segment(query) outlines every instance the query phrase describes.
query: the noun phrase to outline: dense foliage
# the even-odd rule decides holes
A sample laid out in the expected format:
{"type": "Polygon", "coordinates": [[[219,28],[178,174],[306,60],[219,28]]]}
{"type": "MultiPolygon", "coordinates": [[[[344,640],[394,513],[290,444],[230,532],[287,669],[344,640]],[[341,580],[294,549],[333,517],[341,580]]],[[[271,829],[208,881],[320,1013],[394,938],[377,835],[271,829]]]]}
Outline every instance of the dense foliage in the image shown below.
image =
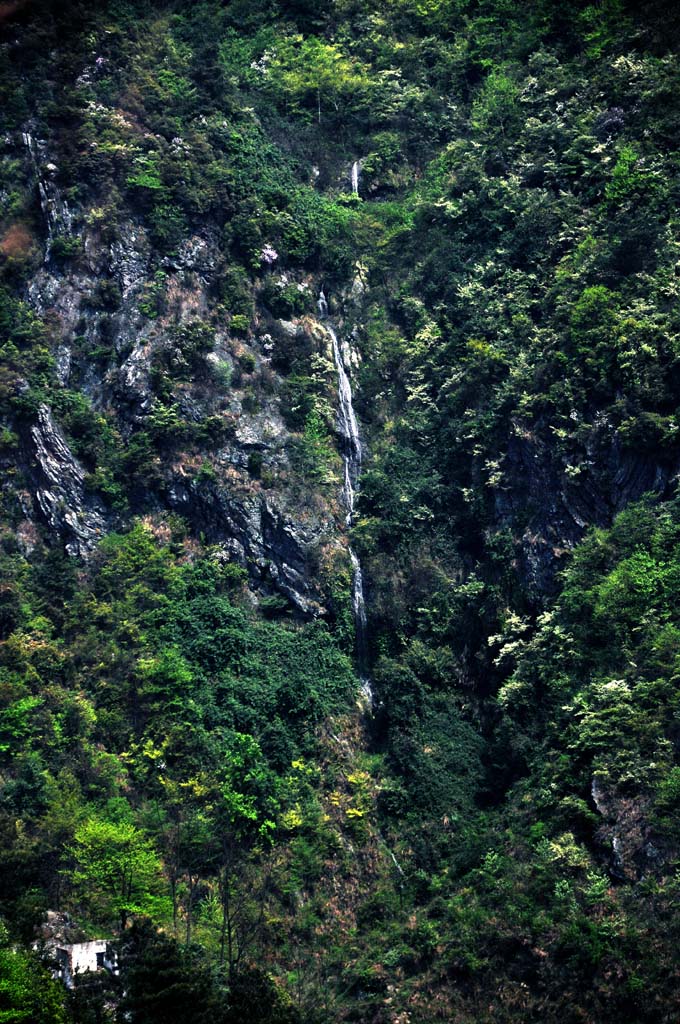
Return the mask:
{"type": "Polygon", "coordinates": [[[599,1021],[669,1022],[678,1019],[680,743],[680,510],[673,492],[680,462],[679,23],[672,4],[536,0],[525,7],[502,0],[277,0],[112,0],[99,4],[22,0],[0,6],[2,122],[0,165],[0,461],[1,467],[0,730],[0,1021],[262,1022],[599,1021]],[[242,468],[258,495],[288,487],[303,517],[323,502],[337,511],[342,475],[333,366],[314,339],[319,288],[357,354],[352,376],[366,450],[351,539],[366,575],[374,714],[358,708],[347,559],[313,551],[305,570],[321,578],[329,613],[320,619],[295,613],[265,565],[258,586],[210,535],[208,516],[177,516],[165,467],[178,465],[202,511],[217,485],[237,487],[217,457],[247,418],[259,429],[274,405],[291,438],[287,462],[269,462],[255,445],[242,468]],[[27,514],[35,482],[25,454],[41,409],[49,407],[84,470],[83,491],[107,529],[86,561],[27,514]],[[31,949],[48,909],[67,910],[84,937],[105,935],[117,941],[122,975],[85,977],[68,993],[50,979],[48,951],[31,949]],[[125,289],[97,253],[123,251],[145,238],[138,305],[124,337],[125,289]],[[133,400],[118,383],[140,337],[149,350],[148,393],[133,400]],[[34,139],[44,141],[50,187],[47,203],[37,184],[34,139]],[[69,295],[87,289],[87,312],[69,322],[69,295]],[[200,284],[209,301],[189,307],[200,284]]]}

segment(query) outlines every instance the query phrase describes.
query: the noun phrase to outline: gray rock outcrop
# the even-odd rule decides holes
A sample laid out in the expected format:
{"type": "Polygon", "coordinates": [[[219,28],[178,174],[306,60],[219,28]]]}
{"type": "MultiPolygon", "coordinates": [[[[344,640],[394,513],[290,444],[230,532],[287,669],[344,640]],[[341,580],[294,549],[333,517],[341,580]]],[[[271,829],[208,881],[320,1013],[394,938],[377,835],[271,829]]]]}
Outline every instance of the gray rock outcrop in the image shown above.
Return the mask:
{"type": "Polygon", "coordinates": [[[37,420],[30,430],[30,463],[35,479],[35,501],[44,521],[51,530],[64,537],[65,547],[70,554],[84,556],[92,549],[104,532],[105,520],[99,505],[87,496],[85,485],[85,471],[73,454],[62,432],[54,420],[50,409],[44,404],[38,409],[37,420]]]}

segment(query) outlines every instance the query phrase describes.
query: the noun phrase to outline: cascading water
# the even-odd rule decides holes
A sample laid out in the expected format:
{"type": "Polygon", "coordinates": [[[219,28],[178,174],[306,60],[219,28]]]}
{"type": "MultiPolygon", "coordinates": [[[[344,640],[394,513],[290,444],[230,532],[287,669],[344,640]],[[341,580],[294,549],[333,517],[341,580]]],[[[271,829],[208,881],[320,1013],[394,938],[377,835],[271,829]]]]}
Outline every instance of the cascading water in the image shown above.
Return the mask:
{"type": "Polygon", "coordinates": [[[359,195],[359,187],[360,165],[360,161],[354,161],[351,168],[351,181],[352,191],[354,195],[359,195]]]}
{"type": "MultiPolygon", "coordinates": [[[[338,429],[341,437],[344,468],[343,497],[346,510],[346,525],[352,526],[355,496],[361,471],[362,451],[357,420],[354,410],[351,385],[345,367],[340,344],[335,330],[328,320],[328,304],[322,289],[318,301],[318,311],[331,339],[334,359],[338,377],[338,429]]],[[[373,700],[370,680],[367,674],[367,622],[361,565],[356,553],[350,548],[349,552],[352,568],[352,604],[355,627],[357,665],[362,685],[362,691],[370,708],[373,700]]]]}

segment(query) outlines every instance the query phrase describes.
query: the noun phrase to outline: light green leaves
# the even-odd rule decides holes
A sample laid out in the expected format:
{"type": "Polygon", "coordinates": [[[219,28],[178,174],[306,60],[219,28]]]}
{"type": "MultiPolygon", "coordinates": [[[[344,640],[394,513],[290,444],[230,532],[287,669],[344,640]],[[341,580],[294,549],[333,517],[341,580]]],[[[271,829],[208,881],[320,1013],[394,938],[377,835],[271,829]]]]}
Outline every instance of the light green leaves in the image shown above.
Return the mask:
{"type": "Polygon", "coordinates": [[[76,897],[88,915],[102,925],[111,927],[117,919],[123,928],[130,915],[139,914],[157,915],[163,903],[162,895],[164,886],[161,863],[150,841],[131,823],[123,821],[118,822],[90,818],[77,828],[70,852],[76,864],[69,873],[76,897]]]}

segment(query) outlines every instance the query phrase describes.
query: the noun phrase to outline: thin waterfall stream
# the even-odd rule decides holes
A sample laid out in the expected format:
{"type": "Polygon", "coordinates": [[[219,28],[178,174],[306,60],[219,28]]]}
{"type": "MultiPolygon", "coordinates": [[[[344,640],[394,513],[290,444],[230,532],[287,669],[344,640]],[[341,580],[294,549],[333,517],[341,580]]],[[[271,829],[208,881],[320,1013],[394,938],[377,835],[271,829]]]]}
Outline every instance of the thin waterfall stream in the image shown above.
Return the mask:
{"type": "MultiPolygon", "coordinates": [[[[334,360],[338,377],[338,430],[342,440],[342,453],[344,466],[343,499],[346,510],[345,522],[348,527],[352,526],[355,498],[361,473],[362,449],[357,420],[353,405],[353,398],[350,380],[345,367],[341,348],[336,331],[328,320],[328,304],[322,289],[317,304],[319,315],[331,339],[334,360]]],[[[368,670],[368,646],[367,623],[362,570],[358,556],[350,546],[349,552],[352,569],[352,603],[356,643],[356,659],[363,693],[371,709],[374,701],[368,670]]]]}
{"type": "Polygon", "coordinates": [[[350,175],[353,195],[359,196],[360,163],[359,161],[354,161],[351,167],[351,173],[350,175]]]}

